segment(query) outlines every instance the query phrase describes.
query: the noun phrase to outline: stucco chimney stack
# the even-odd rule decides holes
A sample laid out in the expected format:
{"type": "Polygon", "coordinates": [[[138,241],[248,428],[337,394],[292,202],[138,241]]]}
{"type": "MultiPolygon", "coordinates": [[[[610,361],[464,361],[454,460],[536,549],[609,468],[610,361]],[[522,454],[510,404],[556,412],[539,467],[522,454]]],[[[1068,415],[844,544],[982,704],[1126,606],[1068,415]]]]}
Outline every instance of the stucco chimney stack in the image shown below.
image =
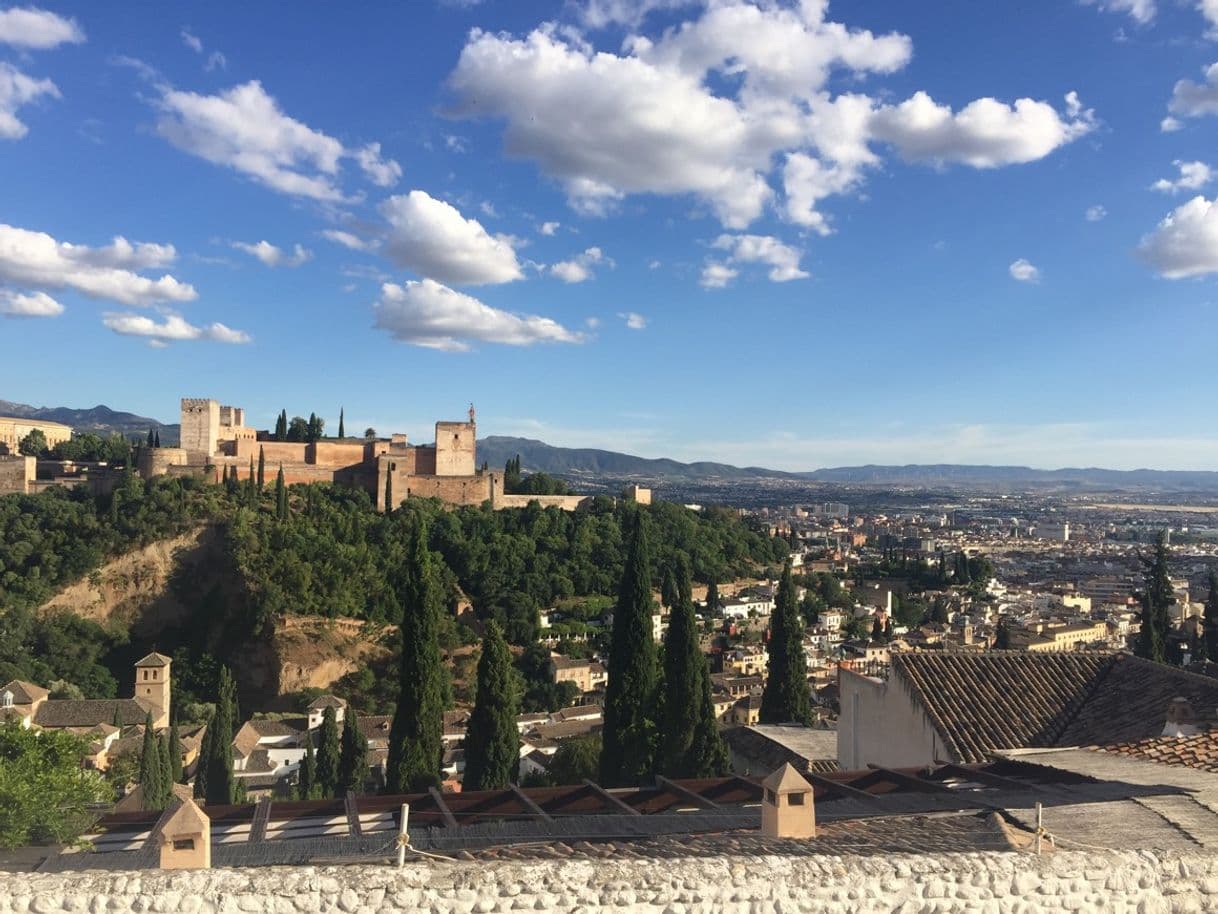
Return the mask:
{"type": "Polygon", "coordinates": [[[768,837],[804,839],[815,837],[816,831],[813,788],[789,762],[782,766],[763,781],[763,793],[761,833],[768,837]]]}

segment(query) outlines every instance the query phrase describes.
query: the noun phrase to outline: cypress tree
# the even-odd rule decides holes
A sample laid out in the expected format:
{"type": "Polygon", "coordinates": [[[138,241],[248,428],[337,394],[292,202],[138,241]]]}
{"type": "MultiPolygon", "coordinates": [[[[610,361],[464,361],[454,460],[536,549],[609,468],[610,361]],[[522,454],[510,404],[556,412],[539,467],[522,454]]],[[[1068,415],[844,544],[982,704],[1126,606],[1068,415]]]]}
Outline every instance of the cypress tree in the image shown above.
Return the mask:
{"type": "Polygon", "coordinates": [[[651,622],[652,606],[650,560],[642,510],[633,510],[628,550],[615,608],[610,651],[609,678],[606,692],[600,772],[600,783],[610,787],[638,785],[652,773],[654,753],[654,722],[649,716],[655,695],[657,669],[651,622]]]}
{"type": "Polygon", "coordinates": [[[276,517],[280,520],[285,520],[288,515],[288,502],[283,469],[281,464],[277,473],[275,493],[276,497],[276,517]]]}
{"type": "Polygon", "coordinates": [[[997,626],[995,637],[995,649],[1000,650],[1010,650],[1010,632],[1009,625],[1006,615],[1000,617],[997,626]]]}
{"type": "Polygon", "coordinates": [[[305,736],[306,748],[298,773],[297,798],[301,800],[313,799],[316,792],[316,761],[312,733],[308,732],[305,736]]]}
{"type": "Polygon", "coordinates": [[[316,778],[322,797],[327,798],[334,796],[338,786],[339,764],[341,750],[335,708],[327,707],[324,712],[320,733],[316,762],[316,778]]]}
{"type": "Polygon", "coordinates": [[[443,671],[438,639],[442,594],[428,546],[426,523],[416,518],[398,588],[398,604],[402,607],[400,684],[398,700],[391,728],[386,789],[392,793],[410,792],[438,785],[442,759],[443,671]]]}
{"type": "Polygon", "coordinates": [[[387,469],[386,475],[385,492],[385,509],[386,513],[391,513],[394,509],[393,499],[392,476],[391,471],[387,469]]]}
{"type": "Polygon", "coordinates": [[[1175,601],[1175,594],[1169,578],[1168,553],[1165,530],[1158,534],[1152,557],[1142,559],[1145,571],[1145,586],[1141,595],[1142,609],[1141,628],[1134,652],[1139,656],[1159,662],[1164,662],[1167,637],[1170,630],[1170,605],[1175,601]]]}
{"type": "Polygon", "coordinates": [[[657,770],[670,777],[681,778],[712,776],[725,769],[726,748],[718,731],[710,685],[710,675],[705,656],[701,652],[690,589],[688,565],[682,556],[672,576],[678,600],[671,613],[664,644],[660,729],[657,770]]]}
{"type": "Polygon", "coordinates": [[[661,581],[661,601],[663,605],[671,610],[678,604],[679,599],[676,582],[671,568],[666,568],[661,581]]]}
{"type": "Polygon", "coordinates": [[[338,438],[345,438],[344,409],[340,407],[340,416],[338,430],[338,438]]]}
{"type": "Polygon", "coordinates": [[[228,668],[224,665],[220,672],[218,696],[215,713],[209,726],[210,737],[208,758],[202,761],[207,766],[205,799],[208,805],[224,805],[233,803],[236,795],[236,786],[233,770],[232,743],[235,733],[235,722],[237,714],[236,687],[228,668]]]}
{"type": "Polygon", "coordinates": [[[154,440],[154,448],[160,448],[161,446],[159,435],[159,429],[155,431],[154,440]]]}
{"type": "Polygon", "coordinates": [[[146,444],[149,449],[153,448],[155,439],[154,436],[154,432],[152,428],[150,428],[147,434],[147,442],[146,444]]]}
{"type": "Polygon", "coordinates": [[[487,625],[477,669],[476,697],[465,740],[465,766],[463,790],[480,790],[503,789],[517,779],[520,756],[520,744],[516,721],[519,711],[519,699],[510,652],[499,625],[492,619],[487,625]]]}
{"type": "Polygon", "coordinates": [[[173,797],[173,786],[175,782],[169,744],[168,734],[162,734],[157,740],[159,763],[161,768],[160,779],[160,793],[159,798],[160,808],[164,808],[173,797]]]}
{"type": "Polygon", "coordinates": [[[162,809],[164,805],[162,801],[163,790],[161,782],[163,770],[151,713],[149,711],[145,721],[139,771],[139,784],[141,788],[144,808],[148,810],[162,809]]]}
{"type": "Polygon", "coordinates": [[[169,735],[169,754],[171,769],[171,782],[176,783],[181,782],[183,771],[183,748],[181,743],[178,725],[176,719],[171,724],[169,735]]]}
{"type": "Polygon", "coordinates": [[[274,434],[275,441],[285,441],[287,436],[288,421],[287,420],[286,409],[283,409],[277,418],[274,434]]]}
{"type": "Polygon", "coordinates": [[[719,596],[716,582],[712,579],[708,584],[706,600],[706,608],[708,617],[713,616],[720,606],[719,596]]]}
{"type": "Polygon", "coordinates": [[[804,629],[796,604],[791,565],[788,560],[779,584],[775,608],[771,620],[771,632],[767,673],[760,712],[760,722],[765,723],[797,722],[810,725],[812,721],[811,704],[802,639],[804,629]]]}
{"type": "Polygon", "coordinates": [[[256,486],[259,493],[263,492],[265,481],[265,457],[264,448],[260,446],[258,459],[257,472],[257,477],[256,486]]]}
{"type": "Polygon", "coordinates": [[[256,474],[254,461],[251,455],[246,483],[246,495],[248,503],[252,507],[256,501],[256,474]]]}
{"type": "Polygon", "coordinates": [[[208,763],[211,753],[211,744],[215,714],[205,728],[200,744],[200,747],[196,762],[196,766],[193,793],[195,799],[205,800],[207,795],[207,779],[208,763]]]}
{"type": "Polygon", "coordinates": [[[360,733],[357,713],[350,707],[346,710],[341,738],[341,750],[339,762],[337,795],[344,796],[348,792],[361,793],[365,785],[369,768],[368,763],[368,740],[360,733]]]}
{"type": "Polygon", "coordinates": [[[1209,592],[1204,611],[1204,631],[1207,659],[1218,662],[1218,571],[1211,569],[1208,580],[1209,592]]]}

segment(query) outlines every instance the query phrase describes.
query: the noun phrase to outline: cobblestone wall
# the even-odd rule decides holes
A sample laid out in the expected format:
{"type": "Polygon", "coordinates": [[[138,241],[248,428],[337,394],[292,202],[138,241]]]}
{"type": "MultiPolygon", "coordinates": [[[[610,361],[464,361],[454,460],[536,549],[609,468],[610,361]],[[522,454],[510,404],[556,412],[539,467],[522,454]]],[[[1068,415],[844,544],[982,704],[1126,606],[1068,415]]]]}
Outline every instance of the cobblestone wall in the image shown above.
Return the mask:
{"type": "Polygon", "coordinates": [[[1161,857],[1146,853],[1058,853],[1037,858],[1026,854],[968,854],[919,857],[758,857],[639,861],[573,860],[409,863],[402,871],[387,866],[311,867],[176,872],[83,873],[0,875],[0,912],[198,912],[267,912],[273,914],[424,912],[431,914],[470,914],[474,912],[551,911],[760,914],[797,911],[839,914],[1080,911],[1106,914],[1202,911],[1218,908],[1218,857],[1161,857]]]}

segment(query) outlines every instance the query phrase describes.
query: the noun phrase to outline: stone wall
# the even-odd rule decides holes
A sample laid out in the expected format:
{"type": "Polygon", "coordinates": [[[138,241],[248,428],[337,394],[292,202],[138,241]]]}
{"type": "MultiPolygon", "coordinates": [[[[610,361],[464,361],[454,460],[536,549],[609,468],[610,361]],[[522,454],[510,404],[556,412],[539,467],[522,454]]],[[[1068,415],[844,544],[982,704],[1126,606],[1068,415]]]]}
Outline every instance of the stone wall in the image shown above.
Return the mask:
{"type": "Polygon", "coordinates": [[[538,502],[542,508],[555,507],[565,511],[575,511],[591,502],[593,496],[579,495],[518,495],[496,494],[491,505],[497,510],[511,508],[525,508],[532,502],[538,502]]]}
{"type": "Polygon", "coordinates": [[[32,457],[16,456],[0,456],[0,495],[9,494],[28,494],[30,483],[35,477],[36,458],[32,457]]]}
{"type": "Polygon", "coordinates": [[[434,473],[441,476],[472,476],[476,471],[476,428],[472,422],[436,422],[435,427],[435,443],[436,461],[434,473]]]}
{"type": "Polygon", "coordinates": [[[196,458],[209,459],[215,454],[219,437],[220,415],[220,405],[216,400],[204,399],[182,398],[180,408],[180,447],[196,458]]]}
{"type": "Polygon", "coordinates": [[[126,912],[271,912],[275,914],[321,914],[325,912],[411,912],[453,914],[531,910],[554,912],[661,912],[748,914],[801,911],[829,914],[933,914],[961,911],[992,912],[1075,911],[1091,914],[1204,911],[1218,906],[1218,858],[1197,855],[1164,857],[1145,852],[1059,852],[1038,857],[1027,853],[935,854],[882,857],[757,856],[643,860],[575,859],[534,861],[414,862],[399,870],[390,866],[288,867],[235,870],[0,875],[0,914],[67,911],[126,912]]]}

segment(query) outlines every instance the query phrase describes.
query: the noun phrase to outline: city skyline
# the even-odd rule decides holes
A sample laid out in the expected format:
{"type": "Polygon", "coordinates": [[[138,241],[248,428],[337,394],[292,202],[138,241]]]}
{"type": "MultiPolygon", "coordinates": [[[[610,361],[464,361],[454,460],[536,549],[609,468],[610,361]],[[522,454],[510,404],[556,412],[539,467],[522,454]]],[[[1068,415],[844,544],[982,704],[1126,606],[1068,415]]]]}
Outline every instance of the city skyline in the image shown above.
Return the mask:
{"type": "Polygon", "coordinates": [[[424,436],[434,418],[459,418],[473,399],[482,434],[524,435],[558,445],[793,470],[852,464],[961,463],[1218,470],[1218,439],[1212,434],[1218,220],[1211,163],[1218,89],[1213,5],[1132,0],[1034,4],[1005,19],[964,1],[920,11],[898,3],[600,0],[518,4],[483,0],[344,10],[206,6],[97,12],[86,3],[0,8],[0,167],[10,176],[0,220],[0,358],[9,369],[2,398],[48,407],[103,404],[172,422],[178,396],[208,396],[246,407],[252,424],[269,428],[278,412],[345,415],[347,427],[424,436]]]}

